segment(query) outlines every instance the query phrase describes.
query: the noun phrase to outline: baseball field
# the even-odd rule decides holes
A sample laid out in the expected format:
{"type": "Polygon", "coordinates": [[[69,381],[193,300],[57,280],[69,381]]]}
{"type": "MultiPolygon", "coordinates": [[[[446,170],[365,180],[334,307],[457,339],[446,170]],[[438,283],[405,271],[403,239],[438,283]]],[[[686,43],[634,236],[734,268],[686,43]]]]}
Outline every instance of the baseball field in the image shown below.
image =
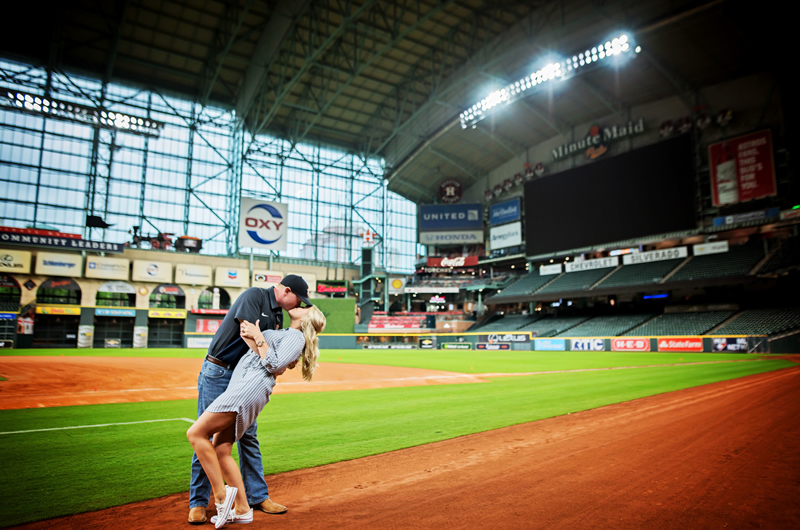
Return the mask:
{"type": "MultiPolygon", "coordinates": [[[[329,527],[604,527],[627,528],[692,526],[775,527],[800,526],[800,481],[800,368],[791,356],[726,354],[325,350],[314,383],[304,383],[296,372],[286,372],[257,424],[271,498],[289,507],[288,514],[272,516],[258,512],[253,526],[329,527]]],[[[0,527],[29,523],[31,528],[172,528],[187,524],[190,447],[184,434],[196,415],[196,378],[205,350],[9,350],[0,352],[0,474],[5,508],[0,527]]]]}

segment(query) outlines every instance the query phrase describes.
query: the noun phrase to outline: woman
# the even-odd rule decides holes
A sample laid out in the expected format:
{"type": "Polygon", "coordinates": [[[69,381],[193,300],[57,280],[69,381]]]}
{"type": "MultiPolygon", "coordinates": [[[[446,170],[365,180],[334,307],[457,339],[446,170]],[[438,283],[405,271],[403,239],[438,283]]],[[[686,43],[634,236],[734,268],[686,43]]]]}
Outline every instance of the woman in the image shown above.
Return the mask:
{"type": "Polygon", "coordinates": [[[248,504],[240,471],[231,455],[233,443],[241,437],[267,403],[276,383],[275,377],[292,368],[302,359],[302,375],[307,382],[312,379],[319,353],[317,334],[322,332],[326,323],[325,317],[317,307],[297,308],[288,311],[291,321],[289,329],[260,331],[258,323],[241,322],[240,335],[250,348],[236,366],[228,388],[211,404],[186,434],[212,485],[218,515],[212,519],[217,529],[229,522],[238,523],[251,523],[254,517],[248,504]]]}

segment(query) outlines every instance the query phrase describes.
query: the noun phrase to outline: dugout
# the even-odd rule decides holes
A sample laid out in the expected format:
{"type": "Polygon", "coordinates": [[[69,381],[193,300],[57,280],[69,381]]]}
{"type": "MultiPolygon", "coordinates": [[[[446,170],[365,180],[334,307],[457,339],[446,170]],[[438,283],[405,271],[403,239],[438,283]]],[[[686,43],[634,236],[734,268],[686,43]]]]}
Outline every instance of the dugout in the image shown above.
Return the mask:
{"type": "Polygon", "coordinates": [[[15,343],[17,332],[17,315],[20,307],[21,293],[20,287],[16,279],[9,275],[0,274],[0,341],[3,347],[10,347],[15,343]]]}
{"type": "Polygon", "coordinates": [[[185,294],[182,288],[174,284],[161,284],[152,291],[149,302],[151,308],[148,312],[148,329],[147,348],[182,348],[187,314],[185,308],[185,294]]]}
{"type": "Polygon", "coordinates": [[[77,346],[81,311],[80,305],[82,292],[77,282],[69,278],[49,278],[42,283],[36,293],[36,305],[32,346],[36,348],[73,348],[77,346]]]}

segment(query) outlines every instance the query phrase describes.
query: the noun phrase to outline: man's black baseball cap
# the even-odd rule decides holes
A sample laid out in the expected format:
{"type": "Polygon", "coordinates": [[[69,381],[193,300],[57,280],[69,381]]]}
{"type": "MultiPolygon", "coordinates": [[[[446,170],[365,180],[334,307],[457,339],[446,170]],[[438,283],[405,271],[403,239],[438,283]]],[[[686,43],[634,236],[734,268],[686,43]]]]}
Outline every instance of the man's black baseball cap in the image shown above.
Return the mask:
{"type": "Polygon", "coordinates": [[[294,294],[306,305],[309,306],[314,305],[309,301],[308,294],[308,284],[303,278],[297,275],[290,274],[286,276],[281,280],[280,284],[291,289],[294,294]]]}

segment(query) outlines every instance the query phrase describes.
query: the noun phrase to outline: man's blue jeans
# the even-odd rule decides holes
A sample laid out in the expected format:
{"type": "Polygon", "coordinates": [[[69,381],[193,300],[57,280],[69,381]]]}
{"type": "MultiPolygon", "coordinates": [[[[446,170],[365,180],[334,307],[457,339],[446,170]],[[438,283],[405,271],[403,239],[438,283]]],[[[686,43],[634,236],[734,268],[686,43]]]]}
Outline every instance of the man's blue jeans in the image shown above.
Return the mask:
{"type": "MultiPolygon", "coordinates": [[[[240,467],[249,505],[259,504],[268,498],[268,488],[264,478],[262,459],[258,441],[256,437],[257,431],[257,423],[253,423],[238,442],[240,467]]],[[[226,390],[233,373],[233,369],[228,370],[205,360],[202,366],[198,379],[198,418],[213,401],[226,390]]],[[[190,494],[190,508],[208,506],[211,493],[211,485],[195,453],[192,459],[190,494]]]]}

